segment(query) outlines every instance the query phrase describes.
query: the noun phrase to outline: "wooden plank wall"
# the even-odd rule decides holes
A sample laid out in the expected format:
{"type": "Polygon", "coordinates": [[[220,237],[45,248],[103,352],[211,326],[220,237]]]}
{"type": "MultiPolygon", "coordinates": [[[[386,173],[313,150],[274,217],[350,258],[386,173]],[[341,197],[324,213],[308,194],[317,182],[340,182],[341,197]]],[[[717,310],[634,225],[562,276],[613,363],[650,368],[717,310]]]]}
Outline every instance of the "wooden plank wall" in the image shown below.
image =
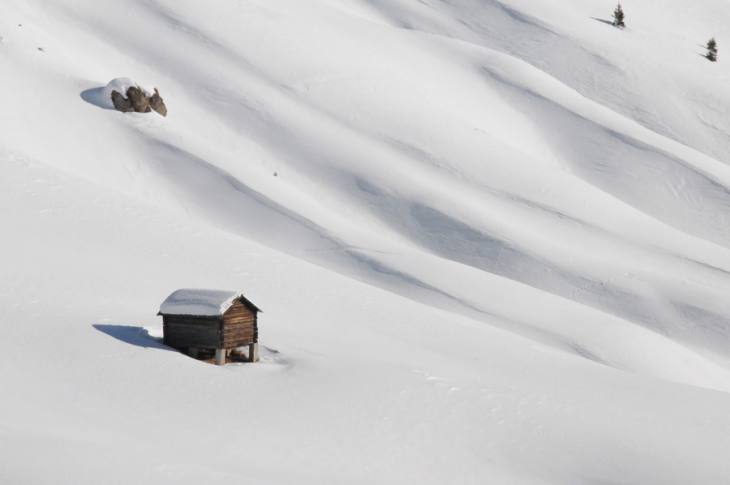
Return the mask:
{"type": "Polygon", "coordinates": [[[166,315],[163,319],[164,343],[174,348],[183,349],[190,347],[213,348],[217,348],[220,342],[221,328],[220,317],[211,317],[207,318],[186,316],[166,315]]]}
{"type": "Polygon", "coordinates": [[[236,301],[222,317],[205,317],[170,315],[163,315],[164,343],[178,349],[186,349],[190,347],[203,348],[221,348],[230,349],[258,342],[257,313],[239,301],[236,301]]]}
{"type": "Polygon", "coordinates": [[[258,342],[257,314],[239,301],[236,301],[223,316],[223,348],[233,348],[249,344],[258,342]]]}

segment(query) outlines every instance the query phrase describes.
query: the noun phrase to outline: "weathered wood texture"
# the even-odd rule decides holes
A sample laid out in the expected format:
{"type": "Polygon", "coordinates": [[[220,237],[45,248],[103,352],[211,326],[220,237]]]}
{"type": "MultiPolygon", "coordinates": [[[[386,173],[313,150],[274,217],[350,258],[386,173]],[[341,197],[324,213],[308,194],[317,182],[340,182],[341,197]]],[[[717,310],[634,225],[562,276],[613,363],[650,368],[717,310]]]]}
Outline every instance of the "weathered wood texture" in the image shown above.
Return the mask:
{"type": "Polygon", "coordinates": [[[163,315],[163,327],[164,343],[169,346],[179,349],[185,349],[191,347],[217,348],[220,341],[221,331],[221,321],[219,317],[202,317],[167,315],[163,315]]]}
{"type": "Polygon", "coordinates": [[[163,315],[164,344],[179,349],[197,348],[230,349],[258,342],[257,312],[238,300],[221,316],[204,317],[198,316],[163,315]]]}
{"type": "Polygon", "coordinates": [[[257,313],[239,301],[233,304],[226,312],[223,317],[222,348],[234,348],[258,342],[257,313]]]}

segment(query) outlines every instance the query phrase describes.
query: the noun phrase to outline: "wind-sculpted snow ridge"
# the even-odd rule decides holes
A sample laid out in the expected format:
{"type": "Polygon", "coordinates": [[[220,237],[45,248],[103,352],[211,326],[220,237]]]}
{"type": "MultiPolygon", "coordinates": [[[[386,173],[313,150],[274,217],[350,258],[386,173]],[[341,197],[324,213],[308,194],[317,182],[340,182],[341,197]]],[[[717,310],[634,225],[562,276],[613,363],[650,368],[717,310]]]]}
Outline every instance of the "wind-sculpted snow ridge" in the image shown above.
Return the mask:
{"type": "Polygon", "coordinates": [[[0,482],[18,483],[194,483],[501,483],[728,484],[730,437],[730,187],[727,65],[711,64],[701,57],[701,44],[730,20],[730,7],[723,2],[651,1],[625,6],[628,28],[619,31],[604,22],[612,7],[596,0],[555,2],[528,0],[311,0],[186,1],[11,0],[0,6],[0,92],[5,93],[0,123],[0,219],[3,229],[0,329],[9,345],[0,356],[0,457],[0,482]],[[261,320],[262,364],[214,368],[167,349],[159,341],[158,306],[175,288],[242,288],[267,311],[261,320]],[[175,108],[166,119],[108,110],[103,86],[121,75],[154,83],[175,108]]]}

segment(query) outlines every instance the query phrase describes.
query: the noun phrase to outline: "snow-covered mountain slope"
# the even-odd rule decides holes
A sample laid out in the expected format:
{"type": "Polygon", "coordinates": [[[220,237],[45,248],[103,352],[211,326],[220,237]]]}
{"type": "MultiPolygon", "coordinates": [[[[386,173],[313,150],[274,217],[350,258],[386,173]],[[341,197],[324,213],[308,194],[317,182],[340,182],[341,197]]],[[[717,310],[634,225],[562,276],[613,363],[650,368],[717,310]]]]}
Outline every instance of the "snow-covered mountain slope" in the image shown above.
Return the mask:
{"type": "Polygon", "coordinates": [[[730,3],[718,0],[626,1],[627,30],[605,24],[614,4],[595,0],[419,0],[128,0],[5,0],[0,7],[0,268],[0,329],[6,344],[0,358],[0,483],[327,483],[730,484],[730,302],[730,91],[722,38],[730,19],[730,3]],[[263,364],[216,368],[169,351],[154,338],[161,330],[156,311],[163,298],[178,287],[240,288],[265,311],[261,320],[263,364]],[[159,88],[169,108],[169,117],[117,113],[98,98],[109,79],[128,76],[159,88]],[[701,44],[718,35],[720,63],[705,61],[701,44]]]}

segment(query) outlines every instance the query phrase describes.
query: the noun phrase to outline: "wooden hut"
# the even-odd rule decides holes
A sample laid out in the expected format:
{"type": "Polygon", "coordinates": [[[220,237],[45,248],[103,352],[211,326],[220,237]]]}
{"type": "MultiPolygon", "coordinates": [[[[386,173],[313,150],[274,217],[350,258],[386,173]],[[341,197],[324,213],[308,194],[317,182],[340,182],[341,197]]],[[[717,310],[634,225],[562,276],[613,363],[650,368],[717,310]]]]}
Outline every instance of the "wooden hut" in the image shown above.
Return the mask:
{"type": "Polygon", "coordinates": [[[219,365],[225,364],[227,352],[240,347],[248,346],[248,358],[251,363],[259,360],[258,343],[258,313],[262,311],[240,292],[200,289],[180,289],[169,295],[162,304],[158,313],[163,317],[163,331],[165,344],[196,357],[201,350],[210,349],[215,351],[215,362],[219,365]]]}

